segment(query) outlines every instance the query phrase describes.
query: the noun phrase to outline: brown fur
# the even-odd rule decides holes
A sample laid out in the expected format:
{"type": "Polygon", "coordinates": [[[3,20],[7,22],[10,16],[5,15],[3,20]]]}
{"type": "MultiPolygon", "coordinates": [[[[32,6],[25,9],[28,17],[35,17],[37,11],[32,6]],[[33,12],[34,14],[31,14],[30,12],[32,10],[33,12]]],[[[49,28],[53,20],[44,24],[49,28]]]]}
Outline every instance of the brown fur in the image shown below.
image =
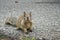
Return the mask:
{"type": "Polygon", "coordinates": [[[24,32],[27,32],[27,29],[32,30],[32,23],[31,19],[32,21],[31,17],[31,13],[27,14],[24,12],[24,15],[20,16],[17,21],[16,23],[17,29],[21,28],[24,32]]]}
{"type": "Polygon", "coordinates": [[[25,32],[27,32],[29,30],[27,29],[32,30],[32,20],[31,15],[32,17],[31,12],[29,13],[24,12],[24,14],[20,16],[19,17],[18,19],[14,17],[10,17],[6,18],[5,23],[6,24],[16,25],[18,30],[19,28],[23,30],[25,32]]]}

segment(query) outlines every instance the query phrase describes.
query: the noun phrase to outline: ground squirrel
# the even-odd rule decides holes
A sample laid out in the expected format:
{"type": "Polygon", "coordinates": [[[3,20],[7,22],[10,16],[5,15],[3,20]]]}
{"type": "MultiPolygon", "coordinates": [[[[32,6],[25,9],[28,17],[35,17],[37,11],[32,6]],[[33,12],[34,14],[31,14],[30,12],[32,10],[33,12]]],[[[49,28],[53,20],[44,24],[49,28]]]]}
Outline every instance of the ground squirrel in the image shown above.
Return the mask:
{"type": "Polygon", "coordinates": [[[17,19],[14,17],[8,17],[5,22],[7,24],[16,25],[17,27],[18,30],[19,28],[22,29],[26,34],[28,30],[32,31],[32,26],[33,22],[32,21],[32,17],[31,12],[29,13],[24,12],[23,15],[19,16],[19,18],[17,19]]]}

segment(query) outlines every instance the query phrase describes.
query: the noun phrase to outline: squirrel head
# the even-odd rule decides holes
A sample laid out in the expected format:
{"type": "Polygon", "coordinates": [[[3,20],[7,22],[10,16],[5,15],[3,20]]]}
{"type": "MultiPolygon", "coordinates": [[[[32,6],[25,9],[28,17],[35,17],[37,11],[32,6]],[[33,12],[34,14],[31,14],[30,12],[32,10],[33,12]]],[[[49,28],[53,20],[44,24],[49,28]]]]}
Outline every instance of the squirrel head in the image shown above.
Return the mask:
{"type": "Polygon", "coordinates": [[[24,25],[27,27],[31,27],[32,25],[32,23],[31,12],[28,14],[27,15],[25,11],[24,13],[24,25]]]}

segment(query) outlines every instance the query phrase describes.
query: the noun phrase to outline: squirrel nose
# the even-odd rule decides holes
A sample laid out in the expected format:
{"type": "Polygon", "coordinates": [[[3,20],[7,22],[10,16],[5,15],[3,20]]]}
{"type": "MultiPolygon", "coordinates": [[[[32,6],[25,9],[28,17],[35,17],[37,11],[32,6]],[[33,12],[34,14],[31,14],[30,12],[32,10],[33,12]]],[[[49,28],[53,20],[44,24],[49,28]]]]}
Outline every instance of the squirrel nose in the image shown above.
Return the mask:
{"type": "Polygon", "coordinates": [[[29,17],[27,17],[27,20],[29,20],[29,17]]]}

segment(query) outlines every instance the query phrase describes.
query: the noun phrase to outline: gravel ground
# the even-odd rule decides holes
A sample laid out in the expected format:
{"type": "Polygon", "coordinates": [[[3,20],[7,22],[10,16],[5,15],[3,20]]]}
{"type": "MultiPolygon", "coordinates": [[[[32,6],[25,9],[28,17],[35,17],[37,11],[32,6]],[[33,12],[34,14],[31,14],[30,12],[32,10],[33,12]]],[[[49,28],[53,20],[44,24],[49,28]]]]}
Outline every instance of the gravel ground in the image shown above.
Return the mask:
{"type": "Polygon", "coordinates": [[[26,2],[22,1],[22,2],[18,0],[18,3],[15,3],[14,0],[9,1],[11,0],[7,1],[7,0],[4,1],[0,0],[0,33],[2,33],[9,36],[13,37],[17,39],[20,37],[18,36],[24,36],[25,35],[29,37],[32,37],[30,36],[38,38],[43,38],[41,37],[51,40],[60,40],[60,3],[41,3],[43,2],[39,3],[31,2],[26,2]],[[11,16],[17,17],[21,15],[25,10],[27,13],[32,12],[32,18],[34,21],[34,27],[33,25],[34,28],[32,33],[27,34],[27,35],[22,32],[23,31],[17,30],[16,31],[16,27],[11,26],[7,25],[4,24],[4,19],[5,21],[6,17],[13,15],[11,16]]]}

